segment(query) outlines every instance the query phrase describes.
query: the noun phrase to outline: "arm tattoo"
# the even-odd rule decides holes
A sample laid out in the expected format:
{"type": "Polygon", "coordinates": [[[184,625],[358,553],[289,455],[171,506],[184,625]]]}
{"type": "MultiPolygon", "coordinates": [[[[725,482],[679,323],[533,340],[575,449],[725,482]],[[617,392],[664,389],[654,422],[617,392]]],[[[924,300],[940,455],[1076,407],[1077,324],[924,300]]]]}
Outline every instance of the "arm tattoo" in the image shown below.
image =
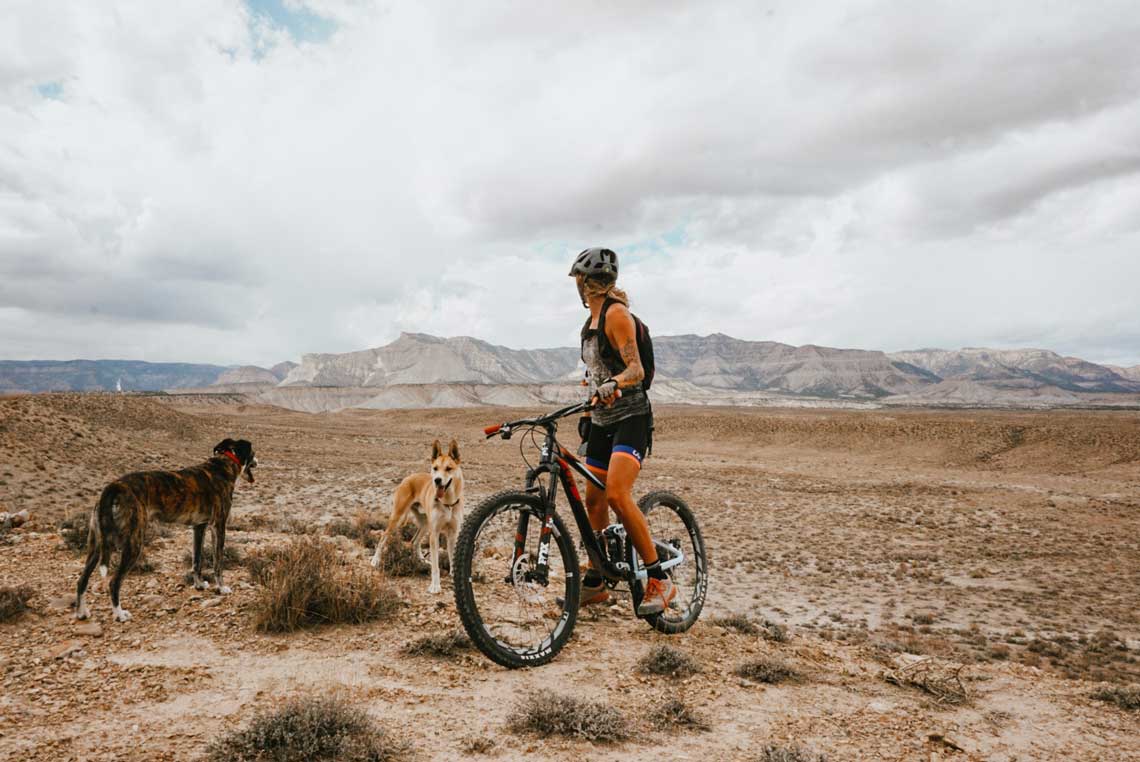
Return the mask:
{"type": "Polygon", "coordinates": [[[614,377],[620,387],[631,386],[641,381],[644,377],[644,370],[641,364],[640,357],[635,340],[631,338],[620,349],[621,358],[626,366],[626,370],[614,377]]]}

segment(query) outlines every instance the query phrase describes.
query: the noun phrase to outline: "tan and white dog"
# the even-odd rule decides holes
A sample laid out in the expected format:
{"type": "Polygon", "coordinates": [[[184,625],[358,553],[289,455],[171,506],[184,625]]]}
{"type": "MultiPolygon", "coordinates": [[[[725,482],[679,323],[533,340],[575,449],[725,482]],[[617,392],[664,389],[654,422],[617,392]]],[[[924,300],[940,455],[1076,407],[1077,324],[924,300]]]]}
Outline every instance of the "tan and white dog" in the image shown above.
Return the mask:
{"type": "Polygon", "coordinates": [[[457,442],[453,439],[445,453],[438,439],[432,444],[431,473],[412,474],[404,479],[394,493],[392,511],[387,526],[378,542],[371,562],[374,567],[380,567],[383,549],[393,536],[399,539],[398,532],[410,512],[417,524],[417,530],[412,540],[412,548],[418,557],[421,552],[423,534],[427,534],[431,572],[431,582],[427,592],[434,594],[441,593],[439,562],[439,538],[442,533],[446,539],[449,564],[454,562],[454,548],[463,517],[464,501],[464,484],[457,442]]]}

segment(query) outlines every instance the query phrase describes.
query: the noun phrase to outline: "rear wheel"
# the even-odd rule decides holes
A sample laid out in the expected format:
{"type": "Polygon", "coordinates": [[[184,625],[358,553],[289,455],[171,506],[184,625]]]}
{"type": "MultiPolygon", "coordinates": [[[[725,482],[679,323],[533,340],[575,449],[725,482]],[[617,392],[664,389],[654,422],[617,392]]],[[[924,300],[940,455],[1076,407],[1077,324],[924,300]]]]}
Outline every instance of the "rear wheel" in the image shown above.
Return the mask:
{"type": "MultiPolygon", "coordinates": [[[[647,519],[651,535],[656,542],[662,542],[680,550],[684,555],[683,563],[666,570],[677,589],[677,595],[663,613],[645,617],[646,622],[662,633],[675,634],[686,632],[697,621],[703,608],[708,586],[708,564],[707,553],[697,520],[683,499],[670,492],[659,491],[646,494],[637,504],[647,519]]],[[[643,584],[639,579],[630,585],[635,607],[641,602],[644,590],[643,584]]],[[[633,565],[635,552],[631,543],[627,543],[627,562],[633,565]]]]}
{"type": "Polygon", "coordinates": [[[487,498],[466,518],[457,540],[452,577],[458,614],[470,639],[486,656],[502,666],[513,668],[541,665],[553,659],[569,639],[576,620],[580,584],[577,555],[561,518],[554,514],[548,557],[549,572],[545,583],[535,575],[543,510],[539,497],[523,493],[501,493],[487,498]],[[521,554],[515,554],[516,534],[525,524],[521,554]]]}

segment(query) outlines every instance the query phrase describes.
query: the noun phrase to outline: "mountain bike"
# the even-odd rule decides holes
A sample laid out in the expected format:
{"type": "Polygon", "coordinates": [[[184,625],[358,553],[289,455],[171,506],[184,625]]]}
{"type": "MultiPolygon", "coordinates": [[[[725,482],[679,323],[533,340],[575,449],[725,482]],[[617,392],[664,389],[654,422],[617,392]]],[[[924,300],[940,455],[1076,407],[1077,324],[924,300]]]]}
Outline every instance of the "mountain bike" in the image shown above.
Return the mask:
{"type": "MultiPolygon", "coordinates": [[[[643,596],[647,574],[622,524],[611,524],[596,536],[572,471],[602,490],[606,485],[556,441],[557,420],[591,409],[589,403],[579,403],[537,418],[493,425],[483,430],[487,438],[527,435],[540,454],[537,465],[528,464],[524,490],[498,493],[487,498],[466,518],[457,540],[452,575],[458,613],[472,642],[492,661],[509,668],[535,666],[550,662],[569,640],[577,619],[580,583],[578,556],[571,536],[555,505],[559,484],[567,499],[583,546],[593,568],[599,570],[612,590],[627,585],[635,612],[643,596]],[[541,445],[535,434],[543,433],[541,445]]],[[[654,629],[670,635],[687,631],[698,619],[706,597],[709,573],[705,546],[697,520],[683,498],[668,492],[654,491],[639,499],[638,506],[647,517],[662,566],[679,592],[664,612],[643,617],[654,629]]]]}

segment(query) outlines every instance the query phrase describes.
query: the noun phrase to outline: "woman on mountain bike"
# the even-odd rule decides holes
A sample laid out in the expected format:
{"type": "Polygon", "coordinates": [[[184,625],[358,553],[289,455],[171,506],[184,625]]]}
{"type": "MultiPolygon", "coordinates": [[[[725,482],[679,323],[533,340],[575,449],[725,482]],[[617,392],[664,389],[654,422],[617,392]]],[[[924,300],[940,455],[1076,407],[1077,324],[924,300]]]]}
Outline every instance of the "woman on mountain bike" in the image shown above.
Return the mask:
{"type": "MultiPolygon", "coordinates": [[[[636,328],[626,293],[617,287],[618,263],[616,252],[602,248],[590,248],[580,253],[568,274],[576,279],[579,296],[591,315],[581,331],[581,350],[589,380],[589,395],[597,405],[585,430],[587,467],[607,485],[604,491],[587,483],[586,500],[591,527],[598,534],[609,525],[609,509],[614,509],[648,574],[644,597],[636,612],[643,617],[664,611],[678,591],[662,568],[646,521],[631,493],[649,443],[652,419],[650,404],[642,383],[645,374],[638,351],[636,328]]],[[[588,567],[581,584],[580,605],[601,603],[610,597],[600,571],[588,567]]]]}

